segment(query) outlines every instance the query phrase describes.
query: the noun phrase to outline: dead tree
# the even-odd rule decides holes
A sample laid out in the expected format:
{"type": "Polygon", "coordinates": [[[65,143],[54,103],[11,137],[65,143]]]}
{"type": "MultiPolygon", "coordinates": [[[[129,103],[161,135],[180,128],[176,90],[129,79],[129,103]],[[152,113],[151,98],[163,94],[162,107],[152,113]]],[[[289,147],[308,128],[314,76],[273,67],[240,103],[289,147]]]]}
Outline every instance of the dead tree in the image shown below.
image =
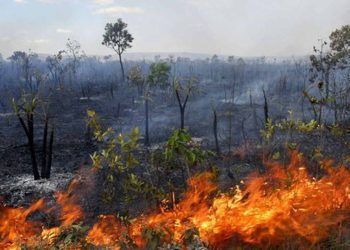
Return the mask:
{"type": "Polygon", "coordinates": [[[48,152],[48,161],[46,167],[45,177],[46,179],[50,179],[51,175],[52,158],[53,153],[53,149],[54,133],[54,128],[52,127],[50,135],[49,145],[48,152]]]}
{"type": "Polygon", "coordinates": [[[13,99],[13,107],[17,117],[26,135],[28,141],[28,145],[30,153],[32,166],[33,175],[35,180],[39,180],[40,176],[36,159],[35,147],[34,138],[34,112],[37,106],[37,99],[35,98],[30,98],[30,101],[23,97],[23,105],[19,106],[13,99]],[[24,115],[26,116],[26,121],[25,123],[23,116],[22,118],[21,110],[24,111],[24,115]]]}
{"type": "Polygon", "coordinates": [[[49,124],[49,119],[46,115],[45,119],[44,132],[43,137],[42,156],[41,179],[49,179],[50,177],[51,172],[53,145],[54,134],[54,130],[53,126],[50,133],[49,144],[47,145],[48,130],[49,124]]]}
{"type": "Polygon", "coordinates": [[[267,99],[266,94],[264,88],[261,90],[263,91],[264,103],[264,110],[265,124],[267,124],[269,119],[269,112],[267,99]]]}
{"type": "Polygon", "coordinates": [[[47,136],[49,124],[48,116],[45,116],[45,123],[43,137],[42,156],[41,173],[39,173],[37,160],[36,156],[34,136],[34,114],[38,104],[38,99],[30,95],[28,96],[22,96],[21,104],[17,104],[13,99],[13,108],[16,115],[26,135],[28,141],[28,145],[30,153],[34,180],[38,180],[41,178],[50,178],[50,174],[52,161],[53,133],[53,128],[50,136],[49,148],[47,151],[47,136]],[[49,158],[48,162],[46,161],[47,157],[49,158]]]}
{"type": "Polygon", "coordinates": [[[215,109],[213,107],[213,113],[214,117],[213,124],[213,130],[215,141],[215,145],[216,151],[219,156],[220,152],[220,149],[218,139],[218,124],[217,113],[215,109]]]}
{"type": "Polygon", "coordinates": [[[180,117],[181,125],[180,127],[182,131],[184,128],[185,112],[186,107],[189,96],[189,94],[187,94],[184,102],[182,103],[180,96],[179,91],[177,88],[175,91],[180,111],[180,117]]]}
{"type": "Polygon", "coordinates": [[[43,139],[42,154],[43,152],[42,159],[41,177],[41,178],[45,178],[46,176],[46,158],[47,140],[48,123],[48,119],[49,118],[45,117],[45,121],[44,130],[43,139]]]}
{"type": "Polygon", "coordinates": [[[185,126],[185,112],[189,97],[194,90],[195,88],[194,84],[196,83],[196,79],[194,78],[189,78],[185,85],[183,85],[176,79],[174,79],[174,88],[176,97],[180,111],[180,129],[183,130],[185,126]],[[185,96],[184,99],[182,102],[181,93],[185,96]]]}
{"type": "Polygon", "coordinates": [[[149,138],[149,96],[145,96],[145,145],[148,146],[150,145],[149,138]]]}

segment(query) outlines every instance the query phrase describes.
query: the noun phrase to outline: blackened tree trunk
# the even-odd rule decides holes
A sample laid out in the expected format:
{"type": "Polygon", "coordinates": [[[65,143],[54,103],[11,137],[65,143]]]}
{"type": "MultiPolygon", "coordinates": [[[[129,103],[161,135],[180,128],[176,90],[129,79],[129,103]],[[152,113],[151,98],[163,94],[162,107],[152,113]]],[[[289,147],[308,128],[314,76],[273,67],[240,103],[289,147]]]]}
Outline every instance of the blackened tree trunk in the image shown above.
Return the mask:
{"type": "Polygon", "coordinates": [[[264,89],[261,91],[263,91],[264,101],[264,110],[265,124],[267,124],[269,119],[269,115],[268,104],[266,94],[264,89]]]}
{"type": "Polygon", "coordinates": [[[180,108],[180,112],[181,116],[180,114],[181,123],[180,127],[182,131],[184,129],[184,125],[185,115],[185,109],[181,107],[180,108]]]}
{"type": "Polygon", "coordinates": [[[43,137],[42,154],[42,159],[41,174],[41,178],[46,178],[46,174],[47,170],[46,171],[47,164],[46,166],[47,150],[47,142],[48,124],[48,118],[45,118],[44,132],[43,137]]]}
{"type": "Polygon", "coordinates": [[[148,146],[149,146],[150,142],[149,144],[149,103],[148,96],[146,96],[145,101],[145,145],[148,146]]]}
{"type": "Polygon", "coordinates": [[[214,117],[213,126],[213,130],[215,141],[215,145],[217,154],[219,155],[220,153],[220,149],[218,139],[218,128],[217,124],[218,124],[217,118],[217,114],[216,110],[213,110],[214,117]]]}
{"type": "Polygon", "coordinates": [[[53,127],[50,134],[49,147],[48,156],[48,160],[46,168],[45,178],[48,179],[50,178],[51,172],[52,161],[53,149],[54,132],[54,128],[53,127]]]}
{"type": "Polygon", "coordinates": [[[124,66],[122,60],[121,53],[118,53],[120,65],[122,73],[122,80],[124,83],[125,79],[125,75],[124,66]]]}
{"type": "Polygon", "coordinates": [[[189,94],[187,94],[185,100],[183,104],[181,101],[180,95],[178,90],[176,89],[175,91],[180,111],[180,126],[181,130],[183,130],[185,126],[185,111],[187,103],[189,96],[189,94]]]}
{"type": "Polygon", "coordinates": [[[329,97],[330,90],[330,86],[328,85],[330,85],[329,80],[330,82],[330,75],[331,65],[327,64],[325,71],[325,77],[324,81],[325,79],[326,95],[326,99],[330,98],[329,97]]]}
{"type": "Polygon", "coordinates": [[[34,121],[33,114],[31,113],[27,115],[28,134],[28,145],[30,150],[32,166],[32,169],[35,181],[40,179],[36,158],[35,148],[34,137],[34,121]]]}

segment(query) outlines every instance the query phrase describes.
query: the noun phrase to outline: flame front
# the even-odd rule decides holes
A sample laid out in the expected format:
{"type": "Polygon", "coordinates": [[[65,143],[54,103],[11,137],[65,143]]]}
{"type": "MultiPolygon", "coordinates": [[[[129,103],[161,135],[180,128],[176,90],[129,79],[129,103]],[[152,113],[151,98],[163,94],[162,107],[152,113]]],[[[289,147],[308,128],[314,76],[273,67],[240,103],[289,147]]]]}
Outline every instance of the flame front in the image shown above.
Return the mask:
{"type": "MultiPolygon", "coordinates": [[[[170,210],[161,209],[153,213],[141,215],[127,223],[123,223],[113,215],[101,215],[96,224],[92,226],[87,235],[85,241],[100,248],[104,246],[119,249],[120,243],[132,240],[140,248],[145,247],[147,243],[144,235],[145,229],[151,229],[163,232],[161,240],[165,242],[176,242],[185,245],[184,236],[188,230],[196,229],[202,240],[217,249],[225,249],[229,246],[240,244],[262,247],[277,246],[289,241],[307,248],[327,238],[341,224],[347,226],[350,215],[350,171],[343,167],[332,168],[326,167],[327,174],[320,179],[316,179],[309,175],[299,154],[295,152],[292,156],[289,166],[283,166],[277,163],[269,164],[268,169],[264,174],[256,173],[248,177],[246,183],[242,189],[237,186],[227,193],[218,193],[218,188],[212,180],[212,174],[204,173],[192,178],[188,182],[188,189],[183,195],[181,200],[170,210]]],[[[28,216],[33,212],[44,207],[44,202],[40,200],[27,209],[19,208],[0,208],[0,249],[16,248],[22,243],[30,244],[34,239],[39,237],[51,244],[60,233],[62,229],[83,218],[83,210],[75,203],[76,197],[71,193],[75,186],[74,181],[67,192],[56,194],[56,200],[59,205],[61,226],[52,228],[42,228],[42,223],[29,221],[28,216]]],[[[52,213],[52,209],[43,210],[52,213]]],[[[329,162],[323,166],[330,166],[329,162]]]]}
{"type": "MultiPolygon", "coordinates": [[[[164,242],[171,239],[180,242],[186,230],[197,228],[200,234],[200,238],[216,248],[224,248],[237,240],[242,243],[260,246],[277,245],[289,240],[293,240],[312,245],[326,238],[338,224],[349,219],[350,205],[350,171],[343,167],[328,169],[328,174],[322,178],[317,180],[309,176],[299,154],[295,152],[292,157],[291,163],[286,168],[278,164],[270,164],[268,172],[262,175],[255,174],[251,175],[243,192],[237,186],[233,194],[221,194],[215,197],[210,201],[210,196],[217,188],[210,180],[210,174],[203,174],[193,178],[189,182],[189,189],[184,195],[184,199],[178,203],[175,209],[171,211],[152,214],[136,218],[129,227],[130,234],[139,246],[143,246],[142,231],[146,228],[159,229],[167,233],[164,242]]],[[[100,220],[89,233],[88,240],[98,246],[110,246],[118,242],[104,242],[104,235],[119,228],[118,224],[108,226],[100,220]]]]}

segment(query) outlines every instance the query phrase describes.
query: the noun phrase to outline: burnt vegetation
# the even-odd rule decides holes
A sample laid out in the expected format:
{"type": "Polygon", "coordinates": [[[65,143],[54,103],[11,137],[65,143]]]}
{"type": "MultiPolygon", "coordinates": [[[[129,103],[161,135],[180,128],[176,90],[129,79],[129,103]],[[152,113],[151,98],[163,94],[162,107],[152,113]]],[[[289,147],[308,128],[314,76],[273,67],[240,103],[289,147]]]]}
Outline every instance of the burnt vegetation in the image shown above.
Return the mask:
{"type": "Polygon", "coordinates": [[[248,58],[214,55],[165,56],[155,55],[153,59],[128,60],[127,53],[134,39],[123,20],[119,19],[116,23],[107,23],[101,42],[117,54],[101,57],[86,55],[78,41],[68,39],[65,47],[54,55],[45,56],[29,51],[16,51],[8,58],[0,57],[0,189],[3,204],[0,208],[0,248],[23,247],[23,248],[84,249],[119,247],[123,249],[247,249],[263,248],[282,249],[349,249],[349,216],[350,208],[349,191],[350,81],[350,26],[344,26],[332,32],[328,39],[310,49],[311,56],[288,58],[248,58]],[[303,230],[303,223],[308,223],[309,227],[303,230]],[[65,189],[70,184],[66,192],[57,192],[65,189]]]}

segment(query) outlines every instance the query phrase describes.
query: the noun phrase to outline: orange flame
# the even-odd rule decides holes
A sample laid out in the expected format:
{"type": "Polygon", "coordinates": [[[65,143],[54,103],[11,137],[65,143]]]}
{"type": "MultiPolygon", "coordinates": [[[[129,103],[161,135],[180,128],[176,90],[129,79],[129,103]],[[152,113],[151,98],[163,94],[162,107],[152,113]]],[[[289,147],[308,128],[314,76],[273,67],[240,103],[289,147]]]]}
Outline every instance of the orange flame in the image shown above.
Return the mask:
{"type": "Polygon", "coordinates": [[[55,197],[60,209],[60,216],[61,226],[45,229],[41,223],[36,221],[29,221],[28,216],[35,211],[42,210],[50,213],[54,211],[56,207],[51,208],[49,209],[45,208],[45,201],[42,199],[32,204],[29,208],[16,208],[0,207],[0,249],[20,249],[21,244],[34,245],[37,243],[35,238],[39,237],[43,240],[51,244],[55,238],[59,235],[64,228],[72,224],[83,217],[83,211],[81,207],[76,204],[77,198],[73,193],[78,183],[75,178],[70,184],[66,192],[56,192],[55,197]]]}
{"type": "Polygon", "coordinates": [[[44,201],[41,199],[34,203],[27,209],[23,208],[16,208],[0,207],[0,249],[17,249],[20,244],[37,235],[41,230],[41,223],[29,221],[28,222],[27,217],[32,213],[43,208],[44,206],[44,201]]]}
{"type": "Polygon", "coordinates": [[[61,212],[60,216],[61,226],[65,227],[70,225],[72,224],[83,217],[83,212],[82,208],[78,205],[76,203],[78,199],[77,199],[76,195],[73,194],[73,192],[79,183],[75,178],[70,184],[67,191],[65,192],[59,192],[55,194],[57,202],[61,207],[61,212]]]}
{"type": "MultiPolygon", "coordinates": [[[[308,174],[304,163],[299,154],[294,151],[289,166],[283,166],[277,163],[269,164],[267,173],[261,174],[255,173],[248,178],[244,188],[237,186],[228,193],[215,194],[217,187],[211,180],[213,176],[209,173],[204,173],[188,180],[188,189],[184,194],[182,199],[171,210],[159,209],[161,211],[139,216],[128,223],[122,222],[113,215],[100,216],[98,221],[90,230],[86,238],[87,242],[98,247],[111,247],[119,250],[121,242],[133,241],[138,247],[146,247],[147,241],[144,237],[144,229],[151,229],[164,232],[161,238],[163,242],[173,241],[186,245],[185,238],[186,232],[196,228],[203,241],[218,249],[224,249],[237,243],[262,247],[277,246],[291,240],[296,243],[307,248],[327,238],[333,229],[341,223],[347,223],[350,217],[350,171],[343,167],[331,168],[332,162],[327,160],[322,163],[328,174],[319,179],[314,178],[308,174]]],[[[35,246],[35,240],[45,241],[48,245],[52,244],[64,228],[83,218],[83,210],[76,204],[77,196],[73,193],[79,183],[75,179],[66,192],[56,193],[56,199],[60,209],[60,227],[46,228],[39,222],[30,221],[28,218],[30,214],[44,207],[44,201],[40,200],[28,208],[0,208],[0,249],[20,249],[21,244],[35,246]]],[[[50,213],[55,209],[45,209],[50,213]]]]}
{"type": "MultiPolygon", "coordinates": [[[[180,242],[186,230],[197,228],[203,240],[218,248],[223,248],[237,239],[241,242],[260,246],[277,245],[288,239],[298,239],[308,244],[313,244],[327,237],[333,227],[349,218],[350,206],[350,172],[343,167],[328,170],[328,175],[316,180],[308,175],[302,160],[297,153],[293,153],[291,163],[285,168],[277,163],[271,164],[268,173],[261,175],[255,174],[250,177],[243,192],[237,186],[233,195],[223,194],[216,197],[209,204],[208,199],[216,186],[209,181],[211,175],[205,174],[192,178],[189,182],[189,189],[173,211],[152,214],[136,218],[130,226],[130,235],[139,246],[144,246],[145,242],[142,238],[142,229],[149,228],[160,229],[164,232],[168,232],[163,241],[174,240],[180,242]]],[[[117,224],[101,224],[100,220],[93,228],[88,235],[88,240],[98,246],[110,246],[117,243],[112,241],[107,242],[103,241],[105,233],[112,232],[110,228],[118,229],[117,224]]]]}

